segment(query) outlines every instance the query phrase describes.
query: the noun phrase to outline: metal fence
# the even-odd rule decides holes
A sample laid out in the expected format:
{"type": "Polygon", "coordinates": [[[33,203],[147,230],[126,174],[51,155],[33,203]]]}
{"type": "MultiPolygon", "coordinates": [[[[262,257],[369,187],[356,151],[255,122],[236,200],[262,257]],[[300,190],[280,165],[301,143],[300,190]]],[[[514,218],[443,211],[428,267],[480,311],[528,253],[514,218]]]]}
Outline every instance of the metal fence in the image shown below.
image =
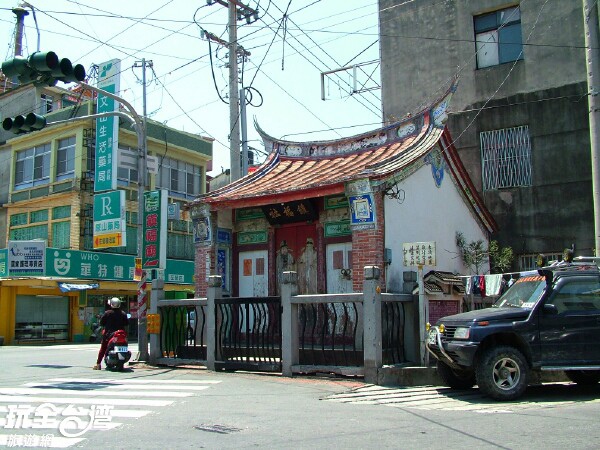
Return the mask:
{"type": "Polygon", "coordinates": [[[260,370],[281,371],[281,297],[275,297],[253,298],[225,298],[215,299],[217,325],[216,330],[216,345],[215,368],[225,370],[260,370]]]}
{"type": "MultiPolygon", "coordinates": [[[[370,371],[384,365],[396,365],[416,360],[414,348],[418,341],[415,324],[416,298],[412,295],[379,293],[376,277],[366,282],[363,293],[311,295],[292,295],[296,288],[294,282],[282,285],[282,297],[221,298],[220,277],[210,276],[207,299],[161,300],[157,302],[161,321],[160,334],[156,341],[160,348],[156,359],[158,363],[175,364],[202,364],[213,370],[253,370],[282,372],[287,375],[294,373],[327,372],[348,375],[366,375],[367,365],[370,371]]],[[[285,272],[292,281],[294,272],[285,272]]]]}
{"type": "Polygon", "coordinates": [[[206,299],[190,299],[188,300],[162,300],[158,302],[158,312],[161,324],[159,337],[160,357],[169,360],[178,360],[205,361],[207,353],[206,336],[207,323],[206,304],[206,299]]]}

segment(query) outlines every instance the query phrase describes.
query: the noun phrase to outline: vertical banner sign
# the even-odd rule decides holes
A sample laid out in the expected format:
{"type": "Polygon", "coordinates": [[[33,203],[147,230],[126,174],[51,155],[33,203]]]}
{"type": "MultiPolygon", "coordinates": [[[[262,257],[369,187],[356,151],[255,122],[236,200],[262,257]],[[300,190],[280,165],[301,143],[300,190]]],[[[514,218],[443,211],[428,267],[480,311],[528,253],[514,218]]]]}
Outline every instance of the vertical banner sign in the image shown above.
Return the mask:
{"type": "MultiPolygon", "coordinates": [[[[94,191],[99,192],[117,189],[117,164],[119,120],[117,116],[96,119],[95,174],[94,191]]],[[[113,60],[100,64],[100,72],[97,84],[98,88],[102,89],[112,94],[117,94],[120,90],[120,59],[113,59],[113,60]]],[[[97,100],[97,113],[113,112],[118,111],[119,105],[117,101],[99,93],[97,100]]]]}
{"type": "Polygon", "coordinates": [[[115,190],[94,195],[93,214],[93,245],[94,249],[98,249],[112,247],[126,246],[126,231],[125,190],[115,190]]]}
{"type": "Polygon", "coordinates": [[[144,193],[143,218],[142,269],[165,269],[166,265],[167,214],[167,190],[157,190],[144,193]]]}

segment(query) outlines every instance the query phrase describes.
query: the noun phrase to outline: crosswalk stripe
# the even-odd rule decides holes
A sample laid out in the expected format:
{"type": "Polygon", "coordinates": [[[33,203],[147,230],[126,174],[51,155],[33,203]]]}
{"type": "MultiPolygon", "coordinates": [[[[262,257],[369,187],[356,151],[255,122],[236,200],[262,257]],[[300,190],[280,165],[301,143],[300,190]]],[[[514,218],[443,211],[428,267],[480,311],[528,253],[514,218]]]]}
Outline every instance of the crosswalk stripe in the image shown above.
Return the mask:
{"type": "Polygon", "coordinates": [[[33,382],[25,382],[16,387],[0,387],[0,447],[28,447],[65,448],[75,446],[87,439],[83,434],[91,430],[106,431],[119,427],[124,424],[124,420],[144,417],[152,413],[153,409],[173,405],[176,401],[194,396],[214,385],[219,384],[221,380],[148,380],[120,378],[54,378],[33,382]],[[57,419],[53,421],[39,422],[48,412],[49,410],[57,419]],[[87,417],[88,421],[74,420],[78,416],[87,417]],[[26,417],[32,422],[22,422],[26,417]],[[46,408],[40,413],[39,408],[46,408]],[[70,408],[74,408],[69,415],[70,408]]]}
{"type": "MultiPolygon", "coordinates": [[[[111,409],[111,417],[128,418],[140,418],[145,416],[151,413],[151,410],[135,410],[115,409],[111,409]]],[[[6,406],[0,405],[0,413],[8,413],[10,409],[6,406]]],[[[80,407],[81,411],[85,412],[87,414],[91,412],[91,408],[80,407]]],[[[2,420],[0,416],[0,424],[2,420]]]]}
{"type": "Polygon", "coordinates": [[[144,380],[121,378],[122,379],[112,378],[52,378],[46,381],[72,382],[106,383],[131,384],[193,384],[217,384],[222,382],[219,380],[144,380]]]}
{"type": "MultiPolygon", "coordinates": [[[[186,392],[158,391],[141,391],[117,390],[108,392],[99,390],[89,390],[84,392],[86,392],[95,396],[117,396],[150,397],[188,397],[193,395],[193,393],[186,392]]],[[[82,390],[56,389],[32,388],[0,388],[0,396],[3,394],[10,395],[14,394],[18,395],[41,394],[81,395],[82,390]]],[[[209,387],[203,387],[206,389],[209,387]]]]}
{"type": "Polygon", "coordinates": [[[173,404],[174,400],[158,400],[136,399],[106,398],[101,399],[95,398],[73,397],[74,398],[56,397],[36,397],[25,395],[0,395],[0,403],[9,403],[13,404],[18,403],[42,403],[65,404],[91,404],[89,405],[103,404],[129,406],[167,406],[173,404]]]}
{"type": "MultiPolygon", "coordinates": [[[[371,386],[365,386],[342,393],[329,395],[324,400],[342,403],[352,403],[364,405],[380,405],[398,408],[410,408],[424,410],[459,411],[487,414],[493,414],[512,413],[537,408],[555,408],[576,403],[580,401],[567,399],[558,401],[554,399],[547,401],[535,398],[530,400],[522,399],[512,402],[498,402],[485,396],[476,388],[465,390],[454,390],[444,387],[390,388],[375,388],[371,386]]],[[[585,401],[594,402],[600,402],[599,398],[585,401]]],[[[554,383],[558,385],[566,383],[554,383]]]]}
{"type": "Polygon", "coordinates": [[[171,391],[183,390],[198,391],[207,389],[210,386],[186,385],[170,385],[148,384],[137,384],[130,386],[124,383],[83,383],[79,382],[73,383],[69,382],[49,383],[46,382],[42,383],[31,382],[21,385],[30,388],[37,388],[54,387],[62,389],[72,389],[78,391],[85,390],[104,389],[112,391],[117,390],[130,389],[134,387],[137,390],[144,390],[167,389],[171,391]],[[86,385],[91,387],[86,389],[86,385]]]}

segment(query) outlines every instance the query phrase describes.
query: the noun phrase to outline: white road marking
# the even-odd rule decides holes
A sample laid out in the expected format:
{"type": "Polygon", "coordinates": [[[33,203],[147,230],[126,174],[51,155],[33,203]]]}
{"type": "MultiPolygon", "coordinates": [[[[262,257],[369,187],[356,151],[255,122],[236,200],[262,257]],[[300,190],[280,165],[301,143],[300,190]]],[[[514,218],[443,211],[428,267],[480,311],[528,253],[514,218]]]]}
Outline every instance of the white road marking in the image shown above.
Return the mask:
{"type": "Polygon", "coordinates": [[[118,378],[54,378],[33,382],[26,382],[17,387],[0,387],[0,447],[28,447],[65,448],[74,446],[86,439],[84,434],[80,437],[79,432],[86,433],[91,429],[97,431],[105,431],[119,427],[124,423],[123,419],[138,419],[154,412],[153,408],[158,408],[173,405],[176,401],[196,395],[221,381],[217,380],[149,380],[118,378]],[[38,408],[50,407],[58,421],[41,423],[38,408]],[[88,422],[75,420],[77,416],[88,417],[88,422]],[[104,421],[99,426],[96,420],[103,417],[104,421]],[[75,408],[76,413],[68,412],[69,408],[75,408]],[[64,429],[59,428],[59,424],[68,428],[64,429]],[[36,416],[39,422],[32,422],[36,416]]]}
{"type": "MultiPolygon", "coordinates": [[[[98,389],[115,390],[129,389],[133,386],[126,386],[130,383],[102,382],[95,382],[89,383],[64,381],[66,382],[57,382],[51,383],[45,382],[41,383],[31,382],[21,385],[31,388],[43,388],[47,386],[63,389],[71,388],[75,390],[85,390],[93,391],[98,389]],[[85,386],[89,386],[91,388],[85,389],[85,386]],[[97,385],[101,383],[101,387],[97,385]]],[[[168,385],[164,385],[157,383],[149,384],[148,382],[143,384],[133,384],[134,388],[138,390],[153,390],[160,389],[179,390],[200,391],[208,388],[210,386],[187,385],[176,385],[172,384],[168,385]]]]}
{"type": "Polygon", "coordinates": [[[129,399],[111,398],[104,398],[100,399],[96,398],[76,397],[69,398],[61,397],[35,397],[24,395],[0,395],[0,403],[7,403],[14,404],[21,403],[25,404],[30,403],[42,403],[65,404],[86,404],[95,405],[99,404],[108,405],[135,406],[167,406],[173,404],[175,401],[161,400],[129,399]]]}
{"type": "MultiPolygon", "coordinates": [[[[94,396],[104,396],[149,397],[188,397],[193,395],[193,393],[183,392],[161,391],[134,391],[125,389],[117,390],[108,392],[100,389],[94,389],[84,390],[72,389],[18,388],[0,388],[0,397],[2,394],[9,395],[25,395],[33,394],[76,395],[80,395],[84,392],[87,394],[94,396]]],[[[209,387],[206,385],[205,389],[209,387]]]]}
{"type": "Polygon", "coordinates": [[[217,384],[222,382],[219,380],[156,380],[158,379],[150,380],[131,379],[123,378],[52,378],[47,381],[71,382],[76,383],[88,383],[86,382],[95,383],[107,383],[130,384],[206,384],[217,384]]]}
{"type": "MultiPolygon", "coordinates": [[[[576,399],[560,399],[550,398],[544,401],[544,398],[533,400],[522,399],[514,402],[499,402],[485,396],[476,388],[465,390],[454,390],[444,387],[387,388],[369,385],[346,392],[328,396],[323,400],[344,403],[380,405],[398,408],[409,408],[425,410],[454,411],[467,411],[486,414],[511,413],[534,408],[553,408],[575,403],[581,401],[576,399]]],[[[594,402],[600,402],[600,398],[587,401],[594,402]]]]}

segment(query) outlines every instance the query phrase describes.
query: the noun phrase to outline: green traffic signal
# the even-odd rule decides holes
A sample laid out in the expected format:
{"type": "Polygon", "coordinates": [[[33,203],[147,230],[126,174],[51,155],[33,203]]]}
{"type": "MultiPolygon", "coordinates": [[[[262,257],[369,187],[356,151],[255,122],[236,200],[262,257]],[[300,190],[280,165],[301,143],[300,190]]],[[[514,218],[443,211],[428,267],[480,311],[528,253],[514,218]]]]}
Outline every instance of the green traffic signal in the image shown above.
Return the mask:
{"type": "Polygon", "coordinates": [[[37,71],[42,72],[51,72],[55,70],[58,66],[59,62],[58,56],[54,52],[50,51],[51,52],[35,52],[31,54],[28,60],[29,66],[37,71]]]}
{"type": "Polygon", "coordinates": [[[28,58],[18,56],[2,63],[2,71],[8,77],[17,77],[22,84],[31,81],[38,85],[45,84],[49,86],[54,86],[58,80],[66,83],[73,82],[80,82],[85,80],[85,68],[80,64],[73,66],[70,60],[66,58],[59,59],[55,52],[35,52],[28,58]]]}
{"type": "Polygon", "coordinates": [[[36,75],[35,72],[28,64],[28,59],[20,56],[16,56],[15,58],[6,61],[2,63],[2,71],[6,76],[10,78],[14,77],[18,77],[21,83],[25,83],[34,80],[36,75]]]}
{"type": "Polygon", "coordinates": [[[3,129],[15,133],[21,133],[40,130],[47,125],[46,117],[34,113],[30,113],[25,116],[21,115],[16,116],[13,118],[5,118],[2,123],[3,129]]]}

